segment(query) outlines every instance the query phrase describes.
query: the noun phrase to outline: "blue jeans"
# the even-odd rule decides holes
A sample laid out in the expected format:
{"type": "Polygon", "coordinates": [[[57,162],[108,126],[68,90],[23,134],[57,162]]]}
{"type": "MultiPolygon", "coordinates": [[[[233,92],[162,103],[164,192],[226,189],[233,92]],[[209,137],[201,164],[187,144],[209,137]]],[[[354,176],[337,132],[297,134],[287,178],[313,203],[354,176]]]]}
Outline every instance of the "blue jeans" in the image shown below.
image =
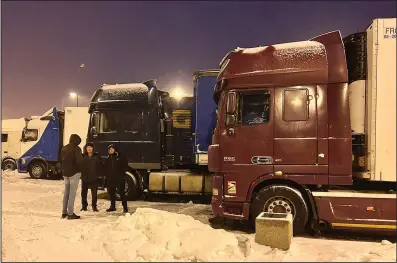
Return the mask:
{"type": "Polygon", "coordinates": [[[74,213],[74,204],[76,196],[76,194],[79,182],[81,175],[81,173],[76,173],[76,174],[70,177],[64,177],[64,183],[65,189],[64,187],[63,205],[62,214],[66,214],[71,215],[74,213]]]}

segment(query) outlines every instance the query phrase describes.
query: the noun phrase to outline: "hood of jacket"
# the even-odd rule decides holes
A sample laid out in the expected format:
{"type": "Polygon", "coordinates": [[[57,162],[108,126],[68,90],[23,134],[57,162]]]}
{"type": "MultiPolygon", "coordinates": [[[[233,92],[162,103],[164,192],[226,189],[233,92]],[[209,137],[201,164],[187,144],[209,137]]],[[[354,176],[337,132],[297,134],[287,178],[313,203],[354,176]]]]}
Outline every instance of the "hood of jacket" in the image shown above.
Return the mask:
{"type": "Polygon", "coordinates": [[[76,134],[72,134],[70,137],[69,142],[70,144],[74,144],[78,146],[81,142],[81,140],[80,136],[76,134]]]}
{"type": "Polygon", "coordinates": [[[93,143],[89,142],[83,147],[83,154],[87,154],[87,147],[90,146],[93,148],[93,155],[97,154],[97,152],[95,152],[95,148],[93,143]]]}
{"type": "Polygon", "coordinates": [[[115,151],[114,154],[110,155],[108,152],[108,157],[111,156],[116,156],[117,157],[119,155],[117,149],[114,144],[110,144],[108,147],[108,151],[110,148],[114,148],[115,151]]]}

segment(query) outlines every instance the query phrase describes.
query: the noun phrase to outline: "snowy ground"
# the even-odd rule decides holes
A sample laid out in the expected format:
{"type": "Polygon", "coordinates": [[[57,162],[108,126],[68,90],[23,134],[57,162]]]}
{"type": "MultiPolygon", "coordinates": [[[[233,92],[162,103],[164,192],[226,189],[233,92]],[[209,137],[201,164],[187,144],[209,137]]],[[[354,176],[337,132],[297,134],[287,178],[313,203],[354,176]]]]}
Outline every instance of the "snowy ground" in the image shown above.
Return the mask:
{"type": "MultiPolygon", "coordinates": [[[[237,231],[226,231],[222,229],[215,229],[210,226],[211,210],[209,205],[173,203],[145,202],[129,202],[130,213],[125,216],[120,213],[107,214],[108,201],[102,198],[99,199],[99,213],[88,212],[82,213],[82,220],[60,220],[63,180],[32,180],[26,175],[22,175],[11,172],[7,172],[2,175],[2,261],[153,261],[271,261],[275,262],[288,261],[363,261],[396,261],[396,245],[377,238],[370,238],[355,240],[350,239],[300,237],[294,238],[291,250],[284,252],[255,244],[253,234],[237,231]]],[[[76,210],[80,209],[80,196],[76,201],[76,210]]]]}

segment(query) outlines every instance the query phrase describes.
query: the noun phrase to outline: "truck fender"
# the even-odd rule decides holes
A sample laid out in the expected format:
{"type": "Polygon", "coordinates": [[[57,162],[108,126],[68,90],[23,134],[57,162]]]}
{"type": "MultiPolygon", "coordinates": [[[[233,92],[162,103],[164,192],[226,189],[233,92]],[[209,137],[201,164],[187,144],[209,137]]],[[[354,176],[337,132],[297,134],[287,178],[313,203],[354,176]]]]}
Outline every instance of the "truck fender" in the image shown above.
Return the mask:
{"type": "Polygon", "coordinates": [[[1,161],[2,162],[6,160],[11,160],[15,162],[16,164],[16,160],[13,158],[9,156],[6,156],[2,158],[1,161]]]}
{"type": "Polygon", "coordinates": [[[49,168],[49,166],[47,161],[42,157],[35,157],[30,160],[28,162],[26,166],[26,167],[30,167],[29,166],[32,162],[37,161],[43,162],[48,172],[49,168]]]}
{"type": "Polygon", "coordinates": [[[137,183],[138,185],[138,182],[136,176],[134,176],[133,172],[129,170],[127,170],[126,173],[126,175],[130,177],[136,185],[137,183]]]}
{"type": "Polygon", "coordinates": [[[246,200],[248,201],[252,199],[254,192],[254,191],[257,187],[259,185],[263,182],[269,182],[269,186],[271,184],[287,184],[292,181],[292,182],[297,183],[289,179],[279,178],[275,178],[270,174],[266,174],[268,175],[264,175],[257,178],[252,182],[248,190],[246,200]]]}
{"type": "Polygon", "coordinates": [[[307,194],[308,193],[304,190],[306,189],[304,185],[300,184],[294,180],[289,178],[287,179],[282,177],[278,178],[276,178],[271,174],[267,174],[269,175],[264,175],[259,177],[252,182],[248,190],[246,200],[248,201],[252,199],[254,192],[260,184],[265,183],[267,183],[262,187],[274,184],[287,185],[295,188],[300,191],[302,195],[306,196],[307,194]]]}
{"type": "Polygon", "coordinates": [[[316,204],[313,196],[310,189],[309,189],[305,186],[303,186],[306,192],[306,195],[310,205],[311,209],[310,208],[311,214],[310,227],[312,231],[315,236],[320,236],[321,234],[321,230],[320,232],[321,227],[319,223],[319,221],[316,204]]]}

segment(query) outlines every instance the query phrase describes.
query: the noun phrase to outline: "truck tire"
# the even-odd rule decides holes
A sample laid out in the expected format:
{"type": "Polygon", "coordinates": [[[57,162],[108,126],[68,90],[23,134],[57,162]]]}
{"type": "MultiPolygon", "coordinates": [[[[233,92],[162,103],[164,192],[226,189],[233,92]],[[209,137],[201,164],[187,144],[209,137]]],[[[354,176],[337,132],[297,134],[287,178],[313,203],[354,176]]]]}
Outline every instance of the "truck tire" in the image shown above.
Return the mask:
{"type": "Polygon", "coordinates": [[[289,186],[283,185],[270,185],[258,191],[254,197],[252,201],[251,208],[251,222],[254,223],[257,216],[262,212],[287,213],[291,213],[293,216],[293,229],[294,235],[300,234],[304,232],[308,221],[309,214],[309,210],[307,205],[301,193],[297,190],[289,186]]]}
{"type": "Polygon", "coordinates": [[[31,178],[36,179],[42,179],[46,177],[47,175],[47,170],[45,165],[41,162],[36,162],[29,165],[28,171],[31,178]]]}
{"type": "Polygon", "coordinates": [[[6,159],[2,161],[1,168],[3,171],[8,170],[14,171],[17,167],[17,165],[15,161],[16,160],[10,159],[6,159]]]}
{"type": "MultiPolygon", "coordinates": [[[[125,188],[125,193],[126,199],[131,201],[136,200],[140,197],[141,191],[141,189],[136,176],[131,172],[127,171],[125,176],[124,179],[125,185],[124,190],[125,188]]],[[[118,194],[116,195],[117,199],[120,199],[120,196],[118,194]]]]}

